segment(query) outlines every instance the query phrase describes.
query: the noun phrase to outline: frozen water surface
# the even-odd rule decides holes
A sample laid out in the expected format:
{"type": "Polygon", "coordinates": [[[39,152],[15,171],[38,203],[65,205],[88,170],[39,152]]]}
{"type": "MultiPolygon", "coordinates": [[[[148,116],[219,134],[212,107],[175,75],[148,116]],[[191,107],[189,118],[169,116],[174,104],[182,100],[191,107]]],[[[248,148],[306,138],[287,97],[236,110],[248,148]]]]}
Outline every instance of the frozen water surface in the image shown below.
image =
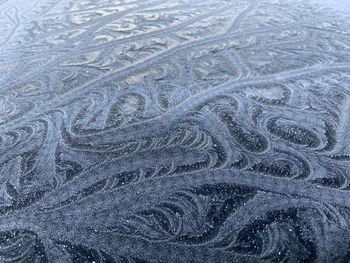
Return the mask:
{"type": "Polygon", "coordinates": [[[48,1],[0,0],[0,262],[96,262],[103,263],[154,262],[350,262],[350,25],[348,1],[228,0],[75,0],[48,1]]]}

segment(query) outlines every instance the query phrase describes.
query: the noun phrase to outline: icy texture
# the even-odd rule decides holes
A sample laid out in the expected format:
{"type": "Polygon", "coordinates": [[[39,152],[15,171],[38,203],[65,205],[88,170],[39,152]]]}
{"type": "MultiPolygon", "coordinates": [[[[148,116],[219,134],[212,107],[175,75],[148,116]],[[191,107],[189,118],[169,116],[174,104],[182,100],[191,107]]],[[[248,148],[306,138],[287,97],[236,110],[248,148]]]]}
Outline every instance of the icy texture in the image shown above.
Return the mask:
{"type": "Polygon", "coordinates": [[[47,1],[0,0],[0,262],[88,262],[92,263],[135,262],[349,262],[350,256],[350,20],[345,11],[306,1],[190,0],[60,0],[47,1]]]}

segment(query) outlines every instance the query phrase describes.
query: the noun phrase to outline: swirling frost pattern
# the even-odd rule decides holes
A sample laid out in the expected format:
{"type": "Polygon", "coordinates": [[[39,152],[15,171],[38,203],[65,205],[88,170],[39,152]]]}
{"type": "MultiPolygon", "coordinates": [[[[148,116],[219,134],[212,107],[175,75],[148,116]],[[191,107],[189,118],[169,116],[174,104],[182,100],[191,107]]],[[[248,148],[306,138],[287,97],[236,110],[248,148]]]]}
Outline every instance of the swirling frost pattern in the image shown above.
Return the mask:
{"type": "Polygon", "coordinates": [[[101,263],[138,262],[348,262],[350,258],[350,21],[346,15],[305,1],[279,0],[141,0],[54,0],[4,0],[0,5],[0,262],[97,262],[101,263]]]}

